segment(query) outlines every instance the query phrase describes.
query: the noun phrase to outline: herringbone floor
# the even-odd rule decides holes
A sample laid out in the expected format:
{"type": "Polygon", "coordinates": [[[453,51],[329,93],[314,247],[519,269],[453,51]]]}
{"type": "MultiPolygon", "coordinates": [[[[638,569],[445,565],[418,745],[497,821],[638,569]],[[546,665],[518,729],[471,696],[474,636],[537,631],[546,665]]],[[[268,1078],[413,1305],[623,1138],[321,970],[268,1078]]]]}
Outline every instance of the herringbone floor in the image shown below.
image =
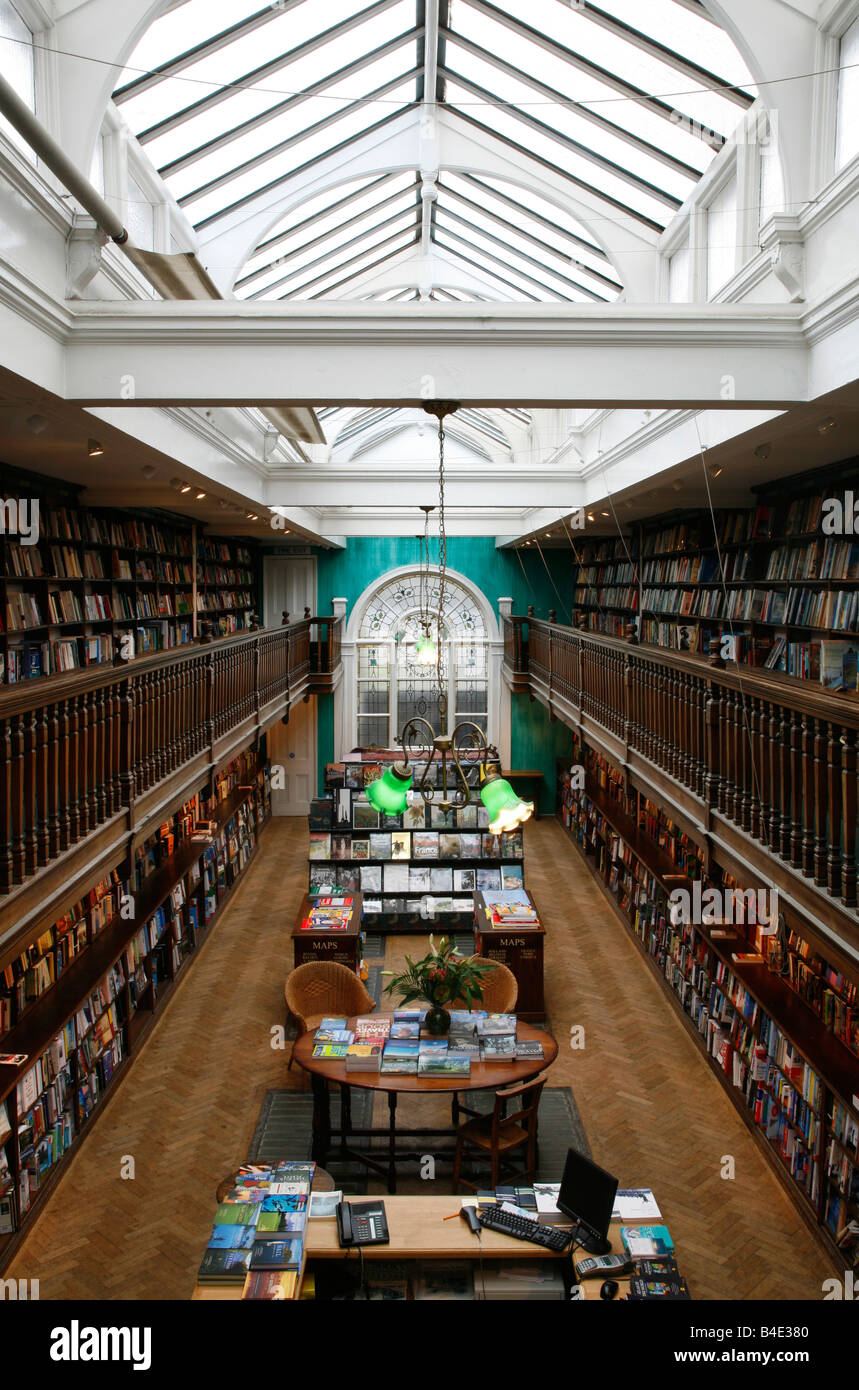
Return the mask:
{"type": "MultiPolygon", "coordinates": [[[[82,1148],[5,1276],[40,1279],[43,1299],[188,1299],[213,1218],[215,1185],[244,1158],[266,1089],[306,1084],[300,1071],[285,1072],[285,1053],[272,1047],[272,1031],[283,1021],[282,984],[291,963],[288,938],[306,878],[306,821],[278,820],[266,830],[258,855],[198,961],[177,991],[109,1108],[82,1148]],[[134,1178],[123,1178],[123,1164],[134,1159],[134,1178]]],[[[782,1189],[583,863],[556,822],[543,820],[526,828],[526,876],[547,924],[546,997],[552,1029],[562,1049],[549,1074],[550,1084],[572,1086],[596,1160],[620,1176],[622,1185],[651,1185],[676,1242],[682,1267],[697,1299],[819,1299],[822,1280],[833,1271],[782,1189]],[[566,1046],[574,1024],[585,1029],[583,1050],[566,1046]],[[734,1159],[735,1179],[719,1176],[727,1155],[734,1159]]],[[[421,940],[398,938],[388,942],[386,969],[423,946],[421,940]]]]}

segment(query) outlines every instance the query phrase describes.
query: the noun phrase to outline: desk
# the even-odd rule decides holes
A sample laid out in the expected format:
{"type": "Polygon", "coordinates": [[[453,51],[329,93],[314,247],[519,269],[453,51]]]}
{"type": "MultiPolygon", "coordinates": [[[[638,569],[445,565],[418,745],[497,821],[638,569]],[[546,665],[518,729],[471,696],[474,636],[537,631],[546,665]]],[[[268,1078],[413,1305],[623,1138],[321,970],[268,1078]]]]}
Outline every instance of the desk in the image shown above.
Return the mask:
{"type": "MultiPolygon", "coordinates": [[[[479,1259],[478,1240],[459,1216],[449,1220],[443,1219],[460,1210],[460,1198],[453,1196],[388,1196],[383,1199],[391,1242],[385,1246],[362,1246],[365,1261],[479,1259]]],[[[346,1252],[339,1246],[336,1221],[333,1217],[307,1222],[305,1241],[306,1261],[358,1259],[356,1252],[346,1252]]],[[[555,1254],[541,1247],[485,1229],[482,1236],[483,1257],[488,1260],[567,1259],[567,1253],[555,1254]]],[[[197,1285],[192,1297],[200,1301],[241,1299],[241,1286],[209,1287],[197,1285]]],[[[599,1277],[582,1283],[586,1301],[600,1302],[600,1290],[603,1280],[599,1277]]],[[[619,1222],[613,1222],[608,1233],[614,1253],[623,1252],[619,1222]]],[[[629,1277],[617,1279],[619,1290],[615,1302],[625,1297],[629,1288],[629,1277]]],[[[575,1251],[575,1262],[588,1258],[585,1251],[575,1251]]]]}
{"type": "MultiPolygon", "coordinates": [[[[332,1137],[339,1137],[341,1155],[354,1157],[387,1179],[389,1192],[396,1192],[396,1163],[403,1158],[415,1159],[415,1153],[397,1150],[396,1118],[397,1096],[402,1093],[454,1093],[472,1090],[493,1090],[530,1079],[548,1068],[557,1056],[558,1045],[549,1034],[528,1024],[517,1022],[517,1037],[523,1041],[539,1041],[543,1045],[544,1058],[507,1062],[472,1062],[470,1077],[399,1075],[383,1075],[378,1072],[347,1071],[344,1061],[313,1060],[314,1034],[306,1033],[296,1041],[293,1055],[295,1062],[311,1075],[314,1101],[312,1158],[324,1168],[332,1137]],[[386,1093],[388,1098],[389,1124],[387,1128],[351,1128],[351,1087],[386,1093]],[[388,1142],[387,1165],[348,1145],[348,1140],[352,1137],[386,1136],[388,1142]],[[329,1082],[337,1084],[343,1094],[341,1130],[331,1130],[329,1082]]],[[[401,1137],[454,1136],[455,1129],[416,1129],[401,1131],[401,1137]]],[[[355,1020],[351,1017],[347,1024],[352,1030],[355,1020]]],[[[392,1015],[380,1014],[373,1017],[388,1017],[392,1015]]]]}
{"type": "Polygon", "coordinates": [[[346,931],[334,930],[312,931],[302,929],[302,924],[308,917],[314,898],[307,893],[303,897],[292,934],[294,967],[314,961],[332,961],[342,964],[357,973],[359,968],[360,940],[362,916],[362,895],[358,892],[351,893],[353,905],[352,914],[346,931]]]}
{"type": "MultiPolygon", "coordinates": [[[[545,1017],[543,981],[544,977],[544,949],[545,927],[539,922],[534,926],[493,927],[486,908],[486,899],[493,900],[493,893],[478,891],[474,895],[474,912],[476,952],[480,957],[495,961],[508,967],[516,978],[518,989],[516,1011],[519,1018],[531,1021],[545,1017]]],[[[524,892],[529,902],[536,907],[529,893],[524,892]]]]}

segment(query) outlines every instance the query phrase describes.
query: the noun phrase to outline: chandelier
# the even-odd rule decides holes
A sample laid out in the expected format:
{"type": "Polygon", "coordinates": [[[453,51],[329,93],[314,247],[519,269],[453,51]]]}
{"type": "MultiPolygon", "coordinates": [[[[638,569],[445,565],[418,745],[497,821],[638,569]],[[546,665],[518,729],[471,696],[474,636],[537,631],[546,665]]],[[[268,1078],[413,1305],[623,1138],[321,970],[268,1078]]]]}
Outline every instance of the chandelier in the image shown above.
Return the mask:
{"type": "MultiPolygon", "coordinates": [[[[535,804],[523,801],[501,774],[498,750],[487,743],[484,731],[472,721],[460,721],[449,735],[436,735],[428,720],[414,716],[406,722],[397,741],[403,750],[403,759],[389,766],[381,777],[367,787],[367,799],[376,810],[393,816],[404,813],[415,776],[410,760],[426,762],[416,790],[426,804],[434,803],[439,790],[438,806],[444,811],[466,805],[472,796],[465,766],[478,767],[480,797],[490,816],[489,829],[494,835],[512,831],[531,817],[535,804]],[[440,775],[429,785],[430,771],[440,762],[440,775]]],[[[444,420],[458,408],[455,402],[427,402],[423,408],[438,419],[439,455],[439,545],[438,556],[439,593],[437,614],[431,615],[427,595],[429,578],[429,515],[433,508],[424,506],[425,520],[419,594],[421,635],[416,645],[416,659],[419,665],[436,666],[437,705],[440,727],[446,727],[447,699],[442,673],[442,626],[445,591],[446,562],[444,420]],[[436,617],[436,634],[432,638],[432,616],[436,617]]]]}

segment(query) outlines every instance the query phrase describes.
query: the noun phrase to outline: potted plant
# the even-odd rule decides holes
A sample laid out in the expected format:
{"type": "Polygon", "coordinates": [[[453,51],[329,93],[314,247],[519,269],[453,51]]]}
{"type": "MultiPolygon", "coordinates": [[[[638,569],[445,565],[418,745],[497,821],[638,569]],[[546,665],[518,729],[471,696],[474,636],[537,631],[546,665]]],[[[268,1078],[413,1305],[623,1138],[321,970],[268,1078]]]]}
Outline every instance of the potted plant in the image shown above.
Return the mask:
{"type": "Polygon", "coordinates": [[[482,978],[495,967],[490,964],[475,964],[475,957],[463,957],[449,938],[442,937],[437,947],[430,935],[430,953],[417,963],[406,956],[407,970],[392,978],[386,989],[386,993],[399,992],[401,1005],[420,998],[430,1006],[424,1022],[428,1033],[439,1035],[446,1033],[450,1026],[450,1015],[446,1006],[459,999],[464,1000],[468,1008],[483,998],[482,978]]]}

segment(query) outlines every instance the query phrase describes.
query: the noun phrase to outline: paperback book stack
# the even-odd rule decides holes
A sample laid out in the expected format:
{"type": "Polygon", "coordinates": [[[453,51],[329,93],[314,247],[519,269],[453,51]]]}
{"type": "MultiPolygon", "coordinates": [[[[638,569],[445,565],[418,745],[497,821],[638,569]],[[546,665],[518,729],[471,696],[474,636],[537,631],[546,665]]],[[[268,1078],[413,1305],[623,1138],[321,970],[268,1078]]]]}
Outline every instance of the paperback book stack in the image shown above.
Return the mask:
{"type": "Polygon", "coordinates": [[[344,1060],[347,1072],[379,1072],[383,1050],[392,1028],[391,1020],[370,1015],[357,1018],[355,1022],[353,1042],[349,1046],[344,1060]]]}
{"type": "Polygon", "coordinates": [[[314,931],[328,930],[335,931],[348,931],[353,909],[353,899],[349,896],[320,896],[315,899],[308,915],[302,923],[301,930],[314,931]]]}
{"type": "Polygon", "coordinates": [[[257,1300],[284,1300],[297,1298],[304,1260],[304,1237],[310,1193],[315,1169],[313,1161],[281,1161],[271,1164],[246,1164],[237,1171],[235,1184],[218,1207],[211,1237],[198,1274],[200,1285],[243,1286],[242,1298],[257,1300]]]}
{"type": "Polygon", "coordinates": [[[321,1022],[314,1037],[313,1058],[319,1060],[341,1061],[346,1059],[351,1046],[355,1043],[355,1033],[347,1027],[347,1019],[338,1017],[324,1017],[321,1022]]]}

